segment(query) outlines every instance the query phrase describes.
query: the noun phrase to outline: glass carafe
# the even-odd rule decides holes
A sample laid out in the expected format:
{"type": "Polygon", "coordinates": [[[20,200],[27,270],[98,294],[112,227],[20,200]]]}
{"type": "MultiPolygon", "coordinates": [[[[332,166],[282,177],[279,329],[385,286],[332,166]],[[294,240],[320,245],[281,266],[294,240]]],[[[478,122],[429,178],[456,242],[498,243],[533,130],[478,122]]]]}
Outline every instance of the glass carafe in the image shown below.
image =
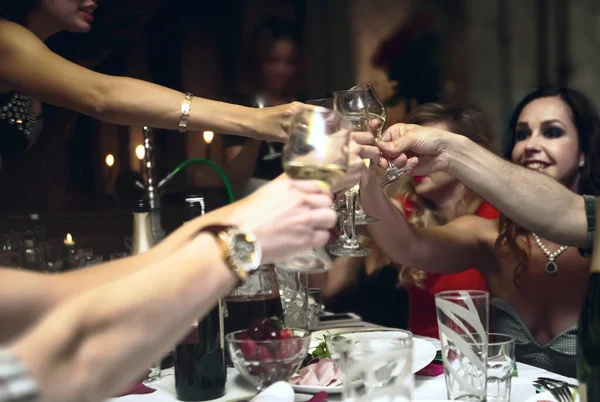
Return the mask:
{"type": "Polygon", "coordinates": [[[225,332],[229,333],[248,328],[258,319],[276,316],[283,320],[283,313],[277,278],[274,265],[268,264],[263,265],[245,281],[232,290],[225,298],[226,304],[225,332]]]}

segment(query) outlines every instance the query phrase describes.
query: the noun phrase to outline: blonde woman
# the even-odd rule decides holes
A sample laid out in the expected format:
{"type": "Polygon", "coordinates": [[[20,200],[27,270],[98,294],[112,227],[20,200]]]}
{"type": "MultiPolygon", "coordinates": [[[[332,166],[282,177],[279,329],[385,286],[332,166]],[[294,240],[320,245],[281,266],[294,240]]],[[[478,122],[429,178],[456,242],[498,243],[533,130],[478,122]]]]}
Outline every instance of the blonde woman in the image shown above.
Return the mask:
{"type": "MultiPolygon", "coordinates": [[[[425,227],[443,225],[463,215],[474,215],[488,219],[497,219],[500,213],[472,192],[450,174],[443,172],[438,172],[427,176],[414,176],[408,181],[403,182],[395,198],[411,224],[417,227],[425,227]]],[[[434,299],[435,294],[442,291],[463,289],[488,290],[485,281],[477,269],[469,269],[462,272],[449,274],[429,273],[406,266],[400,266],[400,284],[405,287],[409,294],[409,329],[415,334],[438,338],[438,332],[434,299]]],[[[492,148],[493,134],[489,121],[480,110],[470,107],[455,107],[432,103],[415,108],[405,119],[406,123],[435,127],[460,133],[487,149],[492,148]]]]}
{"type": "MultiPolygon", "coordinates": [[[[375,243],[371,243],[369,256],[362,260],[354,258],[337,259],[333,270],[328,273],[323,291],[324,298],[330,302],[328,309],[355,311],[368,321],[381,325],[409,328],[415,334],[438,338],[438,333],[434,300],[434,294],[443,290],[465,289],[488,290],[484,280],[476,268],[453,274],[441,274],[429,273],[406,266],[400,267],[400,285],[408,292],[408,296],[393,283],[398,276],[387,256],[375,243]],[[409,300],[408,323],[398,305],[404,304],[409,300]]],[[[402,211],[412,224],[418,227],[434,226],[444,224],[464,215],[471,214],[490,219],[497,219],[500,213],[483,201],[452,176],[442,171],[428,176],[414,177],[407,181],[401,182],[399,187],[390,191],[393,203],[402,211]]],[[[456,107],[429,103],[416,107],[404,120],[408,123],[436,127],[461,133],[485,148],[490,149],[493,141],[493,134],[489,121],[480,110],[470,107],[456,107]]]]}

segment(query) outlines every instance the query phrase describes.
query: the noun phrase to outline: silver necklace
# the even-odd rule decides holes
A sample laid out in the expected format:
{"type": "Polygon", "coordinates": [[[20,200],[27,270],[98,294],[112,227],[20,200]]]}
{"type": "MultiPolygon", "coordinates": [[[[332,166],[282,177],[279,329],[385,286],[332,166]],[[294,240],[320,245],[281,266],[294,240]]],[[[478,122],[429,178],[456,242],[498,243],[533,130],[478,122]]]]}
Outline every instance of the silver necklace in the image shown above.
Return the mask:
{"type": "Polygon", "coordinates": [[[542,251],[548,258],[548,262],[545,269],[546,273],[550,275],[556,274],[558,270],[558,266],[555,261],[566,249],[567,251],[568,246],[560,246],[558,250],[551,252],[548,249],[541,241],[538,235],[534,233],[532,233],[536,243],[542,251]]]}

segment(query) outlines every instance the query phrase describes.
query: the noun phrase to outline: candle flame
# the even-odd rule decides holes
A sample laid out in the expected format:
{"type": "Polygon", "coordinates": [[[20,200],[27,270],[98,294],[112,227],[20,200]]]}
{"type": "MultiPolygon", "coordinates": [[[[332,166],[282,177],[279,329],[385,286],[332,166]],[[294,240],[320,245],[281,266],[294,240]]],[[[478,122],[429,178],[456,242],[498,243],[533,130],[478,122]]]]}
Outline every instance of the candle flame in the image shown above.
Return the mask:
{"type": "Polygon", "coordinates": [[[67,244],[74,244],[72,236],[70,233],[67,233],[64,243],[67,244]]]}

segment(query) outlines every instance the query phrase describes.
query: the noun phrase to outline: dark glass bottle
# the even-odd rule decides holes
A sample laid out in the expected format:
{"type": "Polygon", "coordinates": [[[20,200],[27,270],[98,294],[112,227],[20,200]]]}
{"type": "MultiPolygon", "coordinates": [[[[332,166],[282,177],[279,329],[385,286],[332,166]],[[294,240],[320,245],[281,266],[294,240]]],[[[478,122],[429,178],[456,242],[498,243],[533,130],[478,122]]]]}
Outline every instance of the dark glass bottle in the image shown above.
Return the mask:
{"type": "MultiPolygon", "coordinates": [[[[594,241],[594,253],[591,261],[590,272],[587,294],[582,309],[579,324],[579,328],[577,344],[578,350],[578,364],[577,366],[579,385],[580,402],[591,402],[600,401],[600,236],[596,235],[594,241]]],[[[596,201],[596,229],[600,223],[600,201],[596,201]]]]}
{"type": "MultiPolygon", "coordinates": [[[[225,387],[227,375],[224,352],[224,338],[223,301],[221,298],[216,307],[207,314],[193,329],[189,335],[176,347],[174,355],[175,369],[175,383],[177,398],[182,401],[202,401],[220,398],[225,394],[225,387]]],[[[188,196],[186,199],[187,221],[204,214],[204,198],[197,196],[188,196]]]]}

